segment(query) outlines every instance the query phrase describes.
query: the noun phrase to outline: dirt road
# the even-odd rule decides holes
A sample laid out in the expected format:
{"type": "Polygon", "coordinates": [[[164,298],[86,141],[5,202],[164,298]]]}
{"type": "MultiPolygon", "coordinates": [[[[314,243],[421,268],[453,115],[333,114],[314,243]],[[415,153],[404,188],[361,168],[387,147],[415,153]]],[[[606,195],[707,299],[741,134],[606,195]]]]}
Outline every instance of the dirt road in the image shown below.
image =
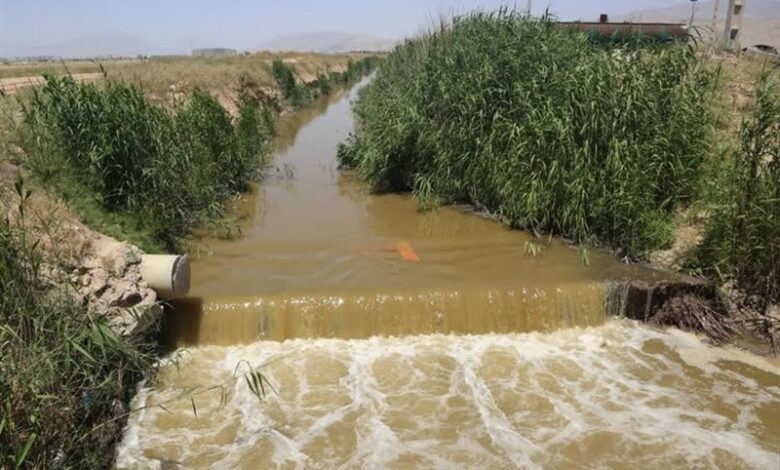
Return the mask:
{"type": "MultiPolygon", "coordinates": [[[[19,77],[0,79],[0,91],[6,94],[11,94],[21,89],[42,84],[44,80],[42,76],[36,75],[37,76],[19,77]]],[[[102,73],[79,73],[77,74],[72,74],[72,76],[76,81],[85,82],[96,81],[102,79],[103,75],[102,73]]]]}

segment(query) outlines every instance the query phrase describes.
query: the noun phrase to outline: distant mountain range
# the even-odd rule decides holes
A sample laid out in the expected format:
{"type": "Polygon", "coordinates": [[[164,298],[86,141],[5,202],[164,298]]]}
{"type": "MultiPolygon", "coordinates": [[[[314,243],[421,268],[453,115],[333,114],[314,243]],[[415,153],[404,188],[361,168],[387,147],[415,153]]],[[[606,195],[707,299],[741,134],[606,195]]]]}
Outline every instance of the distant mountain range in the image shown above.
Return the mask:
{"type": "Polygon", "coordinates": [[[27,47],[13,54],[19,56],[42,56],[62,58],[88,58],[112,56],[135,56],[140,54],[151,55],[171,54],[181,52],[175,49],[163,48],[149,43],[133,35],[121,33],[102,33],[90,36],[66,41],[61,43],[44,46],[37,46],[27,47]]]}
{"type": "MultiPolygon", "coordinates": [[[[196,41],[177,40],[167,43],[165,47],[150,43],[138,37],[123,33],[103,33],[66,41],[57,44],[25,47],[3,51],[10,57],[26,57],[89,58],[113,56],[118,57],[130,57],[140,55],[190,54],[192,48],[196,46],[196,41]]],[[[316,32],[281,36],[260,44],[258,50],[338,53],[361,50],[384,51],[392,48],[396,41],[365,34],[338,32],[316,32]]],[[[222,47],[222,44],[214,44],[210,47],[222,47]]]]}
{"type": "Polygon", "coordinates": [[[397,41],[365,34],[341,32],[313,32],[280,36],[264,43],[260,44],[259,50],[312,52],[329,53],[339,53],[362,50],[379,51],[386,51],[391,49],[397,41]]]}
{"type": "MultiPolygon", "coordinates": [[[[780,49],[780,0],[747,0],[744,7],[743,22],[741,30],[740,43],[744,46],[759,44],[767,44],[780,49]]],[[[687,24],[690,19],[691,8],[689,2],[668,6],[639,10],[617,18],[618,21],[673,22],[682,22],[687,24]]],[[[697,1],[694,25],[705,28],[711,27],[715,3],[715,0],[697,1]]],[[[728,0],[720,0],[719,17],[716,22],[716,29],[721,32],[724,26],[725,14],[728,7],[728,0]]]]}

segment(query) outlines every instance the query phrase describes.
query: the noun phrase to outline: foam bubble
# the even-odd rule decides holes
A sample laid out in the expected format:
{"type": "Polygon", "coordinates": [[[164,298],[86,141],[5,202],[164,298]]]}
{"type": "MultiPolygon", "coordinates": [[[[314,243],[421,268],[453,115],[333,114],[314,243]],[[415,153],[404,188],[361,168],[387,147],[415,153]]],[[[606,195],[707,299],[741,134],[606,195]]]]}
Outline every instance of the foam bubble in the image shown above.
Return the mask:
{"type": "Polygon", "coordinates": [[[154,406],[131,416],[118,456],[118,468],[145,468],[162,459],[174,460],[189,468],[268,466],[321,467],[498,467],[545,468],[588,463],[620,468],[652,465],[767,468],[775,467],[780,449],[780,369],[748,354],[709,346],[693,335],[674,330],[662,331],[625,321],[611,321],[600,327],[542,333],[463,336],[436,335],[358,340],[292,340],[281,343],[259,342],[245,346],[193,348],[184,356],[178,372],[168,365],[157,388],[144,386],[133,404],[146,407],[174,397],[180,389],[197,384],[204,386],[227,380],[242,361],[265,366],[262,371],[279,392],[260,404],[241,379],[232,384],[226,405],[220,409],[218,398],[198,398],[199,418],[193,418],[189,401],[165,404],[170,413],[154,406]]]}

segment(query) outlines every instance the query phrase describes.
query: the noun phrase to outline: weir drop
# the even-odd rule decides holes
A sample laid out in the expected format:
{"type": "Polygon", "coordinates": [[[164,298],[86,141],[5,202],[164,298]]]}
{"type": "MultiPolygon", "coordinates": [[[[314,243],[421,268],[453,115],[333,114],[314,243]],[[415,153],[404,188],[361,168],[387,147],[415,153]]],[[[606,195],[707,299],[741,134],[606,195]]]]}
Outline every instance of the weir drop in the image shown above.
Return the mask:
{"type": "Polygon", "coordinates": [[[625,280],[663,280],[664,274],[619,262],[614,256],[593,250],[586,255],[558,240],[539,240],[456,206],[421,213],[410,195],[374,194],[352,174],[338,170],[335,150],[353,128],[349,105],[354,89],[284,119],[279,128],[272,168],[257,190],[237,204],[241,233],[232,239],[207,239],[192,263],[192,299],[182,302],[166,317],[165,338],[179,352],[165,363],[155,383],[141,384],[126,431],[117,459],[117,468],[636,468],[661,465],[704,468],[778,468],[780,464],[780,365],[735,349],[711,347],[691,334],[607,318],[607,286],[625,280]],[[260,403],[243,380],[229,380],[247,364],[259,368],[273,388],[260,403]],[[175,399],[190,388],[230,383],[224,394],[218,388],[191,398],[175,399]]]}

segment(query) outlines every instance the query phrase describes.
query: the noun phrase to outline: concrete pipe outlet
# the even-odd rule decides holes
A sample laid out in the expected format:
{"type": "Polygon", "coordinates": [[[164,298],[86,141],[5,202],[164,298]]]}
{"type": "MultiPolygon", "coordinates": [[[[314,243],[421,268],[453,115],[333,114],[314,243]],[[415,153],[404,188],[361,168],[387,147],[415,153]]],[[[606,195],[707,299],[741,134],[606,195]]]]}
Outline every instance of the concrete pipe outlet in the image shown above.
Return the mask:
{"type": "Polygon", "coordinates": [[[190,288],[190,261],[188,255],[144,255],[140,265],[141,276],[147,283],[157,294],[160,299],[173,299],[185,297],[188,293],[190,288]]]}

